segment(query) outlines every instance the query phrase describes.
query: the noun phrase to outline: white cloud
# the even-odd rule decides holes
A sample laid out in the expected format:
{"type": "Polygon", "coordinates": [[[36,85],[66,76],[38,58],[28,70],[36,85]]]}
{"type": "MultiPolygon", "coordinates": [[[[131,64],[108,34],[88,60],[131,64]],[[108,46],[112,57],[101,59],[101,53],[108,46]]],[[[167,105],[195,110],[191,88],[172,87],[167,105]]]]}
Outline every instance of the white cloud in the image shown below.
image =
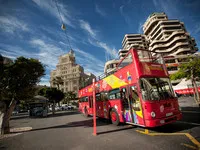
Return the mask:
{"type": "Polygon", "coordinates": [[[38,56],[38,54],[36,53],[32,53],[34,52],[27,51],[22,48],[18,46],[8,45],[4,44],[0,44],[0,47],[2,47],[0,50],[3,55],[6,56],[10,57],[11,58],[16,58],[20,56],[23,56],[28,58],[32,57],[37,58],[38,56]]]}
{"type": "Polygon", "coordinates": [[[159,10],[161,10],[161,11],[166,13],[168,16],[169,17],[174,17],[178,18],[176,17],[182,18],[183,16],[183,14],[178,11],[178,4],[182,2],[183,1],[179,1],[165,0],[166,1],[162,0],[153,0],[153,3],[155,7],[159,10]],[[177,7],[174,7],[175,6],[177,7]]]}
{"type": "Polygon", "coordinates": [[[103,8],[100,8],[96,3],[95,7],[95,11],[99,14],[104,17],[106,16],[106,14],[104,10],[101,9],[103,8]]]}
{"type": "Polygon", "coordinates": [[[30,42],[31,45],[36,48],[39,49],[39,53],[38,54],[39,60],[46,65],[47,65],[47,67],[51,69],[55,69],[56,63],[58,62],[58,58],[59,56],[64,54],[64,51],[60,48],[56,46],[55,45],[54,43],[50,43],[40,39],[35,39],[37,38],[33,39],[30,42]]]}
{"type": "MultiPolygon", "coordinates": [[[[103,48],[108,55],[109,58],[109,56],[113,59],[117,58],[117,50],[114,48],[109,47],[105,42],[97,41],[99,40],[94,40],[89,38],[88,41],[89,43],[97,47],[103,48]]],[[[106,59],[107,61],[107,58],[106,59]]]]}
{"type": "Polygon", "coordinates": [[[76,59],[77,63],[83,67],[84,67],[84,72],[88,72],[92,73],[96,75],[102,74],[104,69],[104,62],[98,59],[93,55],[84,51],[79,49],[80,48],[74,48],[75,53],[76,57],[76,59]]]}
{"type": "Polygon", "coordinates": [[[129,15],[124,13],[124,9],[125,5],[121,5],[119,9],[120,13],[124,19],[126,23],[130,26],[131,25],[130,21],[131,22],[130,18],[127,16],[129,15]]]}
{"type": "Polygon", "coordinates": [[[200,32],[200,23],[197,23],[195,27],[194,28],[193,34],[196,34],[200,32]]]}
{"type": "MultiPolygon", "coordinates": [[[[48,81],[42,81],[42,78],[41,81],[40,80],[39,85],[46,86],[50,86],[50,82],[48,81]]],[[[49,79],[48,78],[48,80],[49,80],[49,79]]]]}
{"type": "Polygon", "coordinates": [[[153,0],[153,2],[156,8],[158,5],[158,1],[157,0],[153,0]]]}
{"type": "Polygon", "coordinates": [[[122,15],[125,13],[123,11],[124,5],[121,5],[119,9],[120,9],[121,16],[122,15]]]}
{"type": "Polygon", "coordinates": [[[143,23],[141,21],[138,26],[138,28],[137,33],[142,34],[143,34],[142,27],[143,27],[143,23]]]}
{"type": "Polygon", "coordinates": [[[118,57],[117,56],[117,50],[114,48],[110,48],[107,44],[103,42],[98,41],[96,42],[98,46],[106,50],[106,52],[112,56],[114,58],[118,57]]]}
{"type": "Polygon", "coordinates": [[[62,4],[58,2],[57,5],[58,3],[58,9],[57,9],[56,5],[55,0],[50,1],[40,0],[31,0],[35,3],[40,7],[43,9],[44,9],[49,12],[54,16],[60,21],[61,21],[60,19],[60,15],[61,17],[62,19],[65,24],[67,24],[67,25],[72,27],[75,28],[74,24],[72,22],[73,19],[71,19],[71,15],[69,11],[68,10],[67,6],[62,4]],[[61,14],[59,14],[58,10],[59,8],[60,13],[61,14]]]}
{"type": "Polygon", "coordinates": [[[28,25],[22,21],[12,16],[0,16],[0,25],[1,23],[0,29],[5,32],[13,34],[17,31],[29,31],[28,25]]]}
{"type": "Polygon", "coordinates": [[[80,20],[80,24],[81,28],[85,30],[91,37],[92,38],[88,38],[89,43],[97,47],[103,48],[106,52],[107,53],[113,58],[116,58],[117,57],[117,53],[116,49],[112,48],[109,47],[105,42],[101,41],[97,38],[97,31],[94,30],[89,23],[83,20],[80,20]]]}
{"type": "Polygon", "coordinates": [[[86,31],[91,37],[95,39],[96,37],[96,31],[93,29],[91,27],[89,23],[83,20],[80,20],[80,27],[86,31]]]}
{"type": "Polygon", "coordinates": [[[81,59],[84,61],[87,61],[88,62],[92,65],[96,64],[98,66],[102,68],[103,66],[104,68],[104,62],[98,59],[94,56],[90,54],[79,49],[75,49],[73,50],[79,54],[77,55],[81,55],[81,59]]]}

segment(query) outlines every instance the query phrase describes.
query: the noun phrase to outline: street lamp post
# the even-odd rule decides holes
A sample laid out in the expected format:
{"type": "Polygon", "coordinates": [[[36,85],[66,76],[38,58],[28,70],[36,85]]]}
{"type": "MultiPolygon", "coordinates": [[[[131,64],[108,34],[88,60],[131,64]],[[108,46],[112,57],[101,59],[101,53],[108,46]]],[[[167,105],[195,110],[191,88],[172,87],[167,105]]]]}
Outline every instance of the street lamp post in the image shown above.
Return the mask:
{"type": "Polygon", "coordinates": [[[95,79],[93,79],[93,135],[96,136],[97,135],[96,126],[96,92],[95,83],[95,79]]]}

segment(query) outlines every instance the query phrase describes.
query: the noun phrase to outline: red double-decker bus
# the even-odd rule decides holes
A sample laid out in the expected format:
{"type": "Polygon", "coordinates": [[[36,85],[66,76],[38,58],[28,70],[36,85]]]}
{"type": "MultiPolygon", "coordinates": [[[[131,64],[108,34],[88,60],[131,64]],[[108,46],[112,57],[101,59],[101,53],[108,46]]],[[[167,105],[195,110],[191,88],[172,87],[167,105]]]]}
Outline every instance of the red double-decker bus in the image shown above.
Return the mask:
{"type": "MultiPolygon", "coordinates": [[[[102,78],[95,82],[96,100],[96,113],[98,117],[109,119],[113,122],[112,123],[117,125],[122,122],[145,127],[154,127],[163,125],[171,123],[181,119],[182,115],[179,109],[178,101],[173,90],[170,82],[168,73],[165,66],[162,56],[160,54],[151,52],[146,50],[138,50],[131,48],[125,57],[121,61],[118,65],[115,71],[111,74],[102,78]]],[[[91,85],[79,90],[79,110],[86,116],[93,114],[93,108],[92,85],[91,85]]]]}

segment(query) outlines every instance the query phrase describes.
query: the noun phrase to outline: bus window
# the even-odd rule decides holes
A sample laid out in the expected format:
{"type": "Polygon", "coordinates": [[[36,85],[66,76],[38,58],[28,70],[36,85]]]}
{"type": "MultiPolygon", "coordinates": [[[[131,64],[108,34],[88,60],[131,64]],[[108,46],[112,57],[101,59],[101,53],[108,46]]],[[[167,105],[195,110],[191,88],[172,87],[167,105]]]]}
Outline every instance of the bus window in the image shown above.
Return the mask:
{"type": "Polygon", "coordinates": [[[132,55],[130,52],[119,64],[117,67],[119,69],[124,67],[132,63],[133,62],[132,55]]]}
{"type": "Polygon", "coordinates": [[[88,97],[85,97],[85,102],[88,102],[88,97]]]}
{"type": "Polygon", "coordinates": [[[130,89],[130,99],[132,107],[135,111],[139,111],[140,109],[140,102],[139,97],[137,91],[137,87],[135,86],[131,86],[130,89]]]}
{"type": "Polygon", "coordinates": [[[97,93],[96,96],[96,101],[101,101],[101,97],[100,93],[97,93]]]}
{"type": "Polygon", "coordinates": [[[170,82],[168,78],[141,78],[140,81],[140,86],[143,100],[164,100],[169,99],[174,97],[173,91],[170,85],[170,82]]]}
{"type": "Polygon", "coordinates": [[[108,93],[106,92],[102,92],[101,95],[101,100],[104,101],[108,100],[108,93]]]}
{"type": "Polygon", "coordinates": [[[83,102],[83,97],[81,97],[79,101],[79,102],[83,102]]]}
{"type": "Polygon", "coordinates": [[[120,91],[119,89],[115,89],[108,92],[110,93],[108,95],[109,99],[120,99],[121,98],[120,91]]]}
{"type": "Polygon", "coordinates": [[[125,109],[129,108],[127,95],[126,90],[126,88],[122,88],[120,94],[121,92],[121,96],[122,104],[125,109]]]}
{"type": "Polygon", "coordinates": [[[89,107],[92,108],[93,106],[93,96],[89,96],[89,107]]]}

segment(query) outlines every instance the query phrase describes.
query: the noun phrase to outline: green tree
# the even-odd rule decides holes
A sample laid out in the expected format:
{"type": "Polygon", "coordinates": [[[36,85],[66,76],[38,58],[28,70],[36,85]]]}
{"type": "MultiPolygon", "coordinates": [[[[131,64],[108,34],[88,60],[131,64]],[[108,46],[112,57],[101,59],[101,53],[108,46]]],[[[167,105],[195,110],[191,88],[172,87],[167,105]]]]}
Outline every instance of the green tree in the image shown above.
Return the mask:
{"type": "Polygon", "coordinates": [[[76,94],[74,92],[70,91],[66,93],[65,92],[65,96],[64,103],[67,103],[68,105],[69,101],[77,99],[76,98],[76,94]]]}
{"type": "Polygon", "coordinates": [[[196,57],[194,58],[189,58],[188,57],[189,61],[190,62],[182,64],[179,68],[178,72],[174,74],[170,75],[170,79],[173,80],[184,78],[191,79],[191,81],[195,91],[194,96],[195,99],[198,104],[200,105],[200,98],[197,85],[196,82],[197,81],[200,79],[200,59],[196,57]]]}
{"type": "Polygon", "coordinates": [[[61,90],[60,87],[60,85],[63,85],[64,83],[63,79],[61,77],[57,76],[53,78],[53,84],[57,84],[56,85],[59,90],[61,90]]]}
{"type": "Polygon", "coordinates": [[[42,88],[38,93],[39,95],[44,96],[49,99],[49,102],[53,104],[52,107],[52,113],[55,114],[55,104],[60,102],[64,97],[64,93],[60,90],[59,90],[56,88],[44,87],[46,88],[42,88]]]}
{"type": "Polygon", "coordinates": [[[45,69],[43,65],[38,60],[31,58],[30,59],[22,57],[18,57],[13,63],[5,64],[3,65],[2,72],[0,75],[0,100],[6,102],[6,108],[4,112],[4,116],[3,118],[1,134],[4,134],[9,132],[9,123],[10,117],[16,105],[17,101],[23,100],[27,100],[34,96],[35,88],[36,84],[40,81],[40,78],[44,75],[45,69]]]}

